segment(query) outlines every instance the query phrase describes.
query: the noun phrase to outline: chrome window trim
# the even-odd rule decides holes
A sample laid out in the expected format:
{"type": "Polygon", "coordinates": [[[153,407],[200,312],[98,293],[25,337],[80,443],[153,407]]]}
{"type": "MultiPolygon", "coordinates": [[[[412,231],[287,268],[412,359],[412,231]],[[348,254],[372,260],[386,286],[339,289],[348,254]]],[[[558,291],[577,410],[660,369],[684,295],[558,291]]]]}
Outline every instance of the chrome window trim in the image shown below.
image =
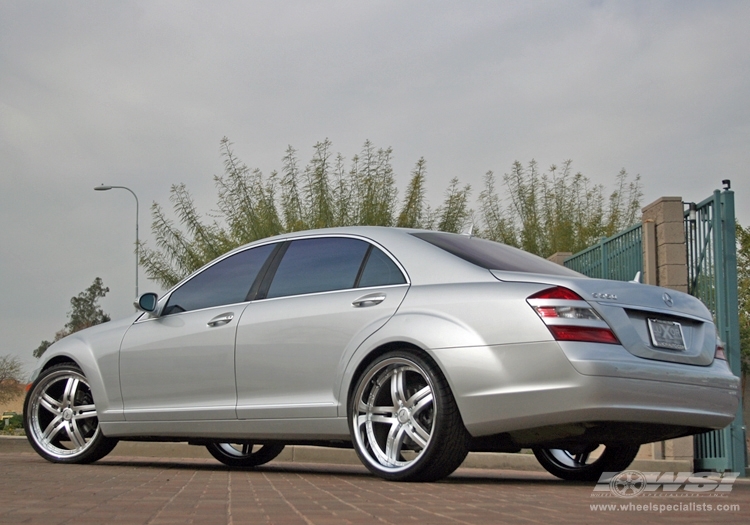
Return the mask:
{"type": "Polygon", "coordinates": [[[402,286],[411,286],[411,281],[408,273],[400,262],[386,249],[378,242],[368,237],[352,234],[318,234],[276,238],[271,241],[247,245],[231,250],[218,258],[206,264],[180,281],[159,298],[155,317],[145,314],[135,320],[134,324],[160,318],[162,311],[172,293],[194,277],[231,256],[244,251],[272,244],[279,244],[297,240],[323,238],[349,238],[363,241],[381,250],[397,267],[401,272],[406,282],[398,284],[324,291],[270,298],[257,299],[240,303],[234,303],[193,310],[186,312],[177,312],[169,314],[170,317],[192,312],[197,312],[212,308],[227,307],[272,299],[282,299],[288,297],[294,297],[324,294],[352,290],[367,290],[375,288],[380,288],[402,286]]]}

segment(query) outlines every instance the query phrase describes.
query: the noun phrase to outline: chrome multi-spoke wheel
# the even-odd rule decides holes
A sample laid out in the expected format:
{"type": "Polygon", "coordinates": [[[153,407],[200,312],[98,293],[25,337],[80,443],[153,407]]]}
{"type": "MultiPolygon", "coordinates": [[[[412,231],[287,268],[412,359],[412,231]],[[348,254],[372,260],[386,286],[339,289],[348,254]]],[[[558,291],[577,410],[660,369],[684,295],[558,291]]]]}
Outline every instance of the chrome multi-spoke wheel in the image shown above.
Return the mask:
{"type": "Polygon", "coordinates": [[[235,443],[210,443],[206,447],[209,452],[215,458],[226,465],[234,467],[255,467],[266,463],[276,458],[286,447],[282,444],[255,444],[251,442],[235,443]]]}
{"type": "Polygon", "coordinates": [[[607,445],[598,457],[592,457],[591,453],[598,448],[599,444],[592,444],[575,451],[560,449],[534,448],[533,451],[540,464],[550,473],[562,479],[573,481],[598,481],[603,472],[619,472],[626,469],[636,457],[640,445],[607,445]]]}
{"type": "Polygon", "coordinates": [[[113,449],[118,441],[104,436],[101,432],[92,394],[86,378],[78,368],[69,364],[62,364],[47,369],[39,376],[26,397],[24,408],[24,422],[28,439],[33,448],[46,459],[55,462],[85,463],[95,461],[103,457],[113,449]]]}
{"type": "Polygon", "coordinates": [[[350,406],[350,426],[355,447],[364,464],[376,475],[393,480],[434,480],[447,476],[460,465],[468,452],[468,436],[462,422],[449,387],[436,365],[427,359],[410,351],[398,351],[383,355],[370,365],[359,379],[350,406]]]}

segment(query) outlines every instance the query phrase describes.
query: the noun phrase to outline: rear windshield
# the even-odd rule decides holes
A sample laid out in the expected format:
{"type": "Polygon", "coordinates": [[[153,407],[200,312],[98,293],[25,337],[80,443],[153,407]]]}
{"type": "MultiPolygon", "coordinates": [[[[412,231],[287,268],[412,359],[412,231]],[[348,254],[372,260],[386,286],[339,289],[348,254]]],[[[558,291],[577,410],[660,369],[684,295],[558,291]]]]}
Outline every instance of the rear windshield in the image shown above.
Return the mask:
{"type": "Polygon", "coordinates": [[[534,273],[573,277],[583,277],[579,273],[519,249],[499,243],[475,237],[441,232],[419,232],[412,235],[480,267],[490,270],[495,270],[534,273]]]}

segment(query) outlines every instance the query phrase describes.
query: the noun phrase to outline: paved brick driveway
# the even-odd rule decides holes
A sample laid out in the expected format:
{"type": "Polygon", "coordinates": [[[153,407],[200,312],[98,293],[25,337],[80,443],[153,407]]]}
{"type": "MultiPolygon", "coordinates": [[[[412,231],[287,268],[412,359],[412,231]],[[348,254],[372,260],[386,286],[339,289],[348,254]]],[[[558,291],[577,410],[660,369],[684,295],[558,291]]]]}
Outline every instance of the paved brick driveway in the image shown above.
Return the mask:
{"type": "MultiPolygon", "coordinates": [[[[57,465],[48,463],[32,453],[0,454],[0,523],[75,524],[280,524],[488,524],[507,523],[530,524],[607,523],[750,523],[750,482],[738,482],[726,498],[680,498],[684,504],[740,504],[740,512],[674,511],[661,514],[655,511],[595,512],[589,505],[605,503],[624,504],[635,500],[592,498],[592,484],[562,482],[545,473],[495,470],[461,469],[445,481],[427,484],[393,483],[382,481],[370,475],[361,466],[289,463],[275,462],[255,471],[230,470],[209,459],[163,459],[112,456],[92,465],[57,465]]],[[[680,503],[675,501],[637,499],[637,503],[680,503]]]]}

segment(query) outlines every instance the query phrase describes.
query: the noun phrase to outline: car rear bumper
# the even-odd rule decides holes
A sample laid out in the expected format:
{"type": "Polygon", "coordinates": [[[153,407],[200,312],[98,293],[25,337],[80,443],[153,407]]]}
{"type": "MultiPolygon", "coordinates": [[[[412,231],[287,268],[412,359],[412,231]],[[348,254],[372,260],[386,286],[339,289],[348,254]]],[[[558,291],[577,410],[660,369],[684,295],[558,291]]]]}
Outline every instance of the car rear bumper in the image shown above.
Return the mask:
{"type": "Polygon", "coordinates": [[[725,363],[719,361],[705,367],[658,362],[632,356],[622,346],[582,343],[539,342],[530,344],[442,349],[431,352],[443,370],[452,370],[448,379],[465,424],[472,437],[561,425],[607,421],[653,424],[701,429],[724,427],[734,419],[739,401],[739,379],[732,375],[725,363]]]}

